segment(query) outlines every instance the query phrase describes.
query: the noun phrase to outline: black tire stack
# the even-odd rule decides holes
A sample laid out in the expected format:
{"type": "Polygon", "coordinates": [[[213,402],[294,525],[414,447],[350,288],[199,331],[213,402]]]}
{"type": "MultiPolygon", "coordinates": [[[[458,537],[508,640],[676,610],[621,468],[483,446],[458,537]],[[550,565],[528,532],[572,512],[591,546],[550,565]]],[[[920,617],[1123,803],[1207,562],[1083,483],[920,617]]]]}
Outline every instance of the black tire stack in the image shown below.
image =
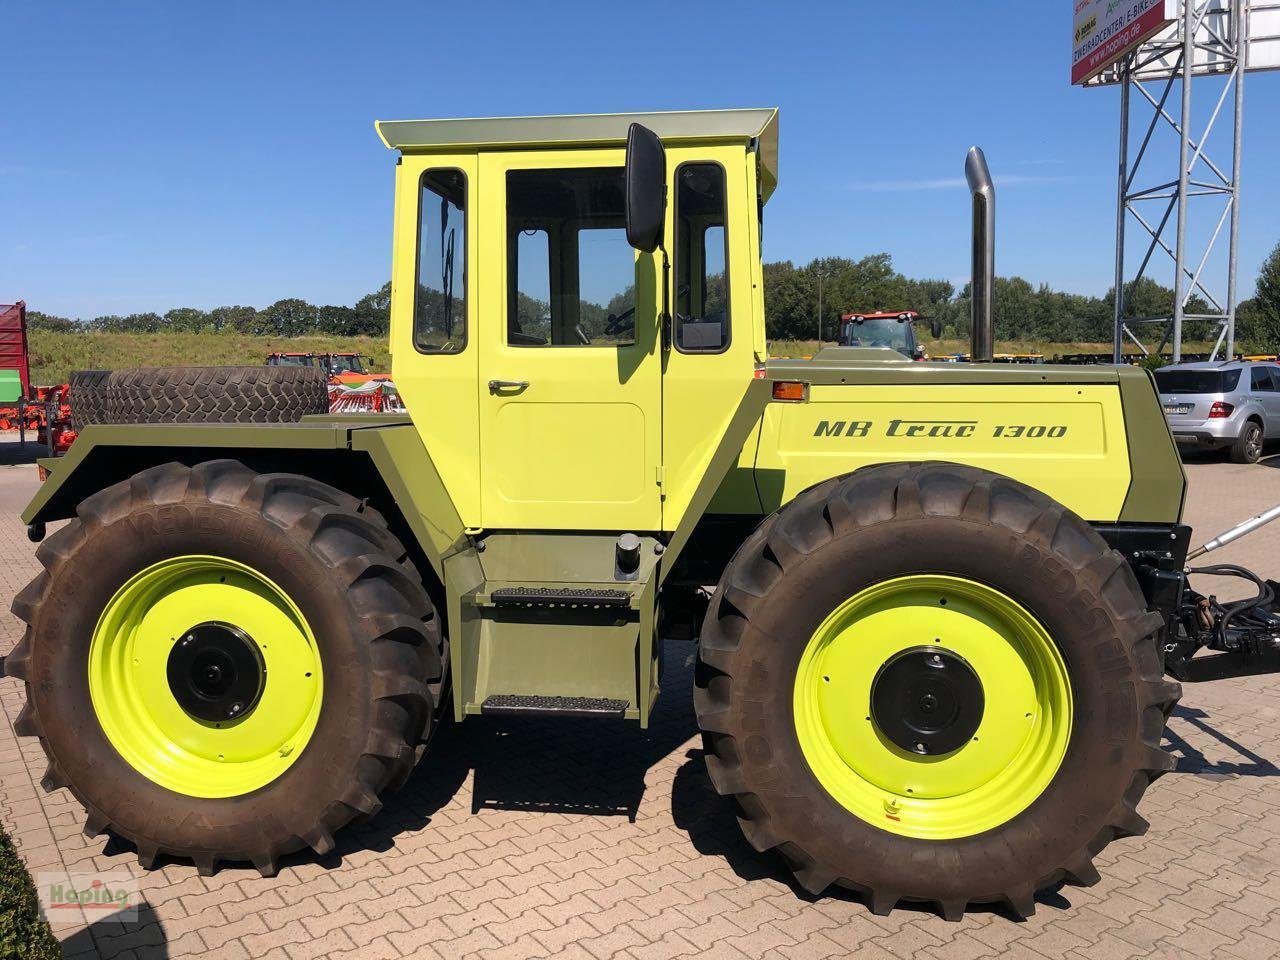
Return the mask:
{"type": "Polygon", "coordinates": [[[77,432],[89,425],[109,422],[107,410],[107,382],[111,372],[102,370],[72,372],[69,387],[69,400],[71,405],[73,426],[77,432]]]}
{"type": "Polygon", "coordinates": [[[116,371],[81,371],[73,374],[69,385],[73,422],[77,430],[98,423],[273,423],[294,422],[306,415],[329,412],[327,381],[323,370],[310,367],[223,366],[150,368],[116,371]]]}

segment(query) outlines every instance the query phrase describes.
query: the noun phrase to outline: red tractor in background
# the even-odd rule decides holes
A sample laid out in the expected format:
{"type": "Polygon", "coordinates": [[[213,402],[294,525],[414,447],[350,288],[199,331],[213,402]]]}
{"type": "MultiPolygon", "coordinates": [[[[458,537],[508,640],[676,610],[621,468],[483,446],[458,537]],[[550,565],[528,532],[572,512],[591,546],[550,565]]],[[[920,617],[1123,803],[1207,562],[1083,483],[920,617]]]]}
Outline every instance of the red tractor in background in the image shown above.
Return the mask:
{"type": "MultiPolygon", "coordinates": [[[[842,313],[839,332],[839,343],[843,346],[889,349],[897,351],[912,360],[926,360],[930,358],[916,338],[913,324],[922,319],[919,313],[913,310],[885,312],[853,313],[842,313]]],[[[931,320],[931,333],[935,339],[941,335],[941,323],[931,320]]]]}

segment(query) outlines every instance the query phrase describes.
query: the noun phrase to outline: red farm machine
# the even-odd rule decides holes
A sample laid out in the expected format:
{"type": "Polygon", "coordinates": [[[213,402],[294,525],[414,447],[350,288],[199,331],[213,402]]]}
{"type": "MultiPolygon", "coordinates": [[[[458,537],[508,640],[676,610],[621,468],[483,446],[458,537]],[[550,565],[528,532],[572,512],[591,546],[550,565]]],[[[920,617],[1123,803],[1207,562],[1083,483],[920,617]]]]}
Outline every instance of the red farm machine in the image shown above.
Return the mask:
{"type": "Polygon", "coordinates": [[[25,442],[27,431],[35,431],[41,443],[46,445],[51,453],[62,453],[76,437],[72,428],[68,385],[33,386],[31,382],[25,303],[19,300],[16,304],[0,304],[0,431],[19,431],[20,441],[25,442]]]}
{"type": "Polygon", "coordinates": [[[331,413],[399,413],[405,409],[389,376],[371,371],[372,359],[353,352],[312,353],[296,352],[275,352],[267,355],[266,366],[306,366],[324,369],[327,378],[331,413]]]}

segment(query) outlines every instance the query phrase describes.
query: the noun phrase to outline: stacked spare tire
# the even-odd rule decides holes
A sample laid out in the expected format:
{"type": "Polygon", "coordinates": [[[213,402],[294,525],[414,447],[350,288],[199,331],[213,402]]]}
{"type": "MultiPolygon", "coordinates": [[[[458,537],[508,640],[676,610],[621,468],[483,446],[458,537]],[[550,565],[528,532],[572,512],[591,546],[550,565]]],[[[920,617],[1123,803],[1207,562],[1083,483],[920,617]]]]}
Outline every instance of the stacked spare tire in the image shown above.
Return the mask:
{"type": "Polygon", "coordinates": [[[70,383],[70,403],[75,430],[100,423],[278,423],[299,421],[305,415],[327,413],[330,407],[325,372],[315,367],[218,366],[214,367],[169,367],[108,371],[82,371],[73,373],[70,383]]]}

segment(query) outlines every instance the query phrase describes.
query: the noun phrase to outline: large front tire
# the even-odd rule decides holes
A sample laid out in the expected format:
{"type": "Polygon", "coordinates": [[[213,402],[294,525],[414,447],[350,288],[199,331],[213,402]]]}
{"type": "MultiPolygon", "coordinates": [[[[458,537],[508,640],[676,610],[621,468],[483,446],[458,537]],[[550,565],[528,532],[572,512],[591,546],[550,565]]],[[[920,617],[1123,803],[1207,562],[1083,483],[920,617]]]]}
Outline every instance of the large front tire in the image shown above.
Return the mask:
{"type": "Polygon", "coordinates": [[[203,874],[214,871],[220,861],[247,861],[271,875],[281,855],[309,846],[321,855],[334,848],[333,833],[355,818],[378,812],[381,793],[404,782],[434,721],[444,684],[444,647],[432,604],[399,543],[376,512],[343,492],[304,476],[258,473],[225,459],[189,467],[173,463],[151,468],[84,500],[73,520],[43,543],[36,554],[45,570],[14,599],[13,612],[29,625],[7,661],[7,672],[26,681],[27,703],[18,719],[17,733],[38,736],[49,758],[44,788],[68,787],[87,810],[86,834],[110,831],[134,843],[145,867],[164,855],[191,858],[203,874]]]}
{"type": "Polygon", "coordinates": [[[1135,808],[1150,781],[1174,763],[1159,746],[1165,720],[1181,690],[1163,679],[1156,641],[1162,618],[1149,613],[1129,566],[1080,518],[1036,490],[979,469],[937,463],[873,467],[811,488],[761,525],[726,569],[703,624],[694,699],[711,779],[718,792],[735,797],[740,824],[753,847],[780,851],[805,889],[817,895],[833,883],[862,894],[876,913],[888,913],[900,900],[932,904],[948,919],[958,919],[969,904],[997,903],[1024,917],[1033,913],[1035,892],[1062,881],[1085,886],[1097,880],[1092,858],[1115,837],[1142,834],[1148,826],[1135,808]],[[949,671],[950,680],[937,684],[933,668],[949,671]],[[918,710],[947,713],[947,725],[918,710]]]}

